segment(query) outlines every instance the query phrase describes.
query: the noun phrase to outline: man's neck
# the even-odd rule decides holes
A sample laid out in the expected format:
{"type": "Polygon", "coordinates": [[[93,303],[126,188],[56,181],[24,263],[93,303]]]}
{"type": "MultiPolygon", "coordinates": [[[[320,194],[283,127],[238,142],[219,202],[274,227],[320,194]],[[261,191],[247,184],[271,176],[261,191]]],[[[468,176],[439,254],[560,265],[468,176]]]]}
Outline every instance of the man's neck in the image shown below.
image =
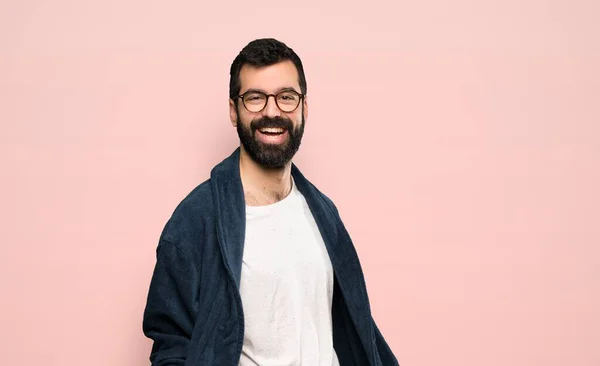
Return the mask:
{"type": "Polygon", "coordinates": [[[240,172],[245,198],[246,204],[250,206],[261,206],[275,203],[283,199],[290,193],[292,184],[291,177],[291,162],[287,163],[283,168],[275,169],[268,169],[260,165],[251,158],[242,146],[240,153],[240,172]]]}

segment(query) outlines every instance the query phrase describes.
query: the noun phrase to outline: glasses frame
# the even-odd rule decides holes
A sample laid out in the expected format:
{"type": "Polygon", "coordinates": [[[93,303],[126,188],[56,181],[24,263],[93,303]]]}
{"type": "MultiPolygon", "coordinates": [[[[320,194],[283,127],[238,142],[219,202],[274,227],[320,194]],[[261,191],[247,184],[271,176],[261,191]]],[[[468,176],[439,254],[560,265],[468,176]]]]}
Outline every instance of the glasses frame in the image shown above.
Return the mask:
{"type": "Polygon", "coordinates": [[[252,90],[237,96],[236,99],[241,98],[242,103],[247,111],[251,113],[260,113],[265,109],[268,104],[270,96],[273,96],[276,105],[278,109],[285,113],[291,113],[295,111],[301,103],[304,98],[305,98],[305,94],[298,93],[294,90],[283,90],[276,94],[268,94],[260,91],[252,90]],[[247,93],[258,93],[264,95],[266,99],[263,108],[258,111],[252,111],[246,106],[244,98],[247,93]],[[295,108],[290,111],[286,111],[282,109],[279,105],[277,100],[277,96],[284,93],[290,93],[290,92],[298,95],[299,97],[298,103],[295,108]]]}

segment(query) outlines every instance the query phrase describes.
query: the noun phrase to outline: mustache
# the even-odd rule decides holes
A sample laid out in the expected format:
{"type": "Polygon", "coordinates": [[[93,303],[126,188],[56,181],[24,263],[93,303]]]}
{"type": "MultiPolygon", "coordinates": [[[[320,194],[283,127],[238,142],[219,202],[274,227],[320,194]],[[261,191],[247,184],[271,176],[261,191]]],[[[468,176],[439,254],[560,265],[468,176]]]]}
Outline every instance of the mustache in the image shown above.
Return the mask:
{"type": "Polygon", "coordinates": [[[291,120],[279,117],[272,118],[266,117],[261,118],[251,122],[250,126],[253,132],[258,129],[267,128],[281,128],[289,131],[293,130],[293,124],[291,120]]]}

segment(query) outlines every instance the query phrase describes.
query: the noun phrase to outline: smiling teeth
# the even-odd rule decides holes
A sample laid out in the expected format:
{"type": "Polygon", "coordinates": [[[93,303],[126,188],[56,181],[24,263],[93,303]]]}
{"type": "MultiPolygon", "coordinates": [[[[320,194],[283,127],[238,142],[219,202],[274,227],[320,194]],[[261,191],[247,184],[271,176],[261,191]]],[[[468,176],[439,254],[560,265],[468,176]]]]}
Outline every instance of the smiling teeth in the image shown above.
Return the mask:
{"type": "Polygon", "coordinates": [[[264,128],[259,130],[262,132],[277,133],[279,133],[283,132],[283,129],[279,128],[264,128]]]}

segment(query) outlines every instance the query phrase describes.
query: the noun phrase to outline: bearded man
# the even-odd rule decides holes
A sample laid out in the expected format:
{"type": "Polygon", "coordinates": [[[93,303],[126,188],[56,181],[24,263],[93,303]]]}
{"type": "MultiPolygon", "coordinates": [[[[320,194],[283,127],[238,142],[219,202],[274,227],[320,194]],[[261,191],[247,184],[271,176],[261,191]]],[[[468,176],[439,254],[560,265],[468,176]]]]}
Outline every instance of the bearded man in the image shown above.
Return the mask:
{"type": "Polygon", "coordinates": [[[312,366],[390,366],[399,364],[372,317],[363,274],[356,251],[333,202],[304,177],[292,160],[300,146],[308,114],[307,85],[301,60],[291,48],[274,39],[257,39],[245,46],[230,66],[229,116],[240,138],[240,147],[211,170],[210,178],[195,188],[178,206],[166,224],[159,240],[156,262],[143,319],[144,334],[154,341],[149,360],[156,366],[188,365],[267,366],[297,365],[312,366]]]}

